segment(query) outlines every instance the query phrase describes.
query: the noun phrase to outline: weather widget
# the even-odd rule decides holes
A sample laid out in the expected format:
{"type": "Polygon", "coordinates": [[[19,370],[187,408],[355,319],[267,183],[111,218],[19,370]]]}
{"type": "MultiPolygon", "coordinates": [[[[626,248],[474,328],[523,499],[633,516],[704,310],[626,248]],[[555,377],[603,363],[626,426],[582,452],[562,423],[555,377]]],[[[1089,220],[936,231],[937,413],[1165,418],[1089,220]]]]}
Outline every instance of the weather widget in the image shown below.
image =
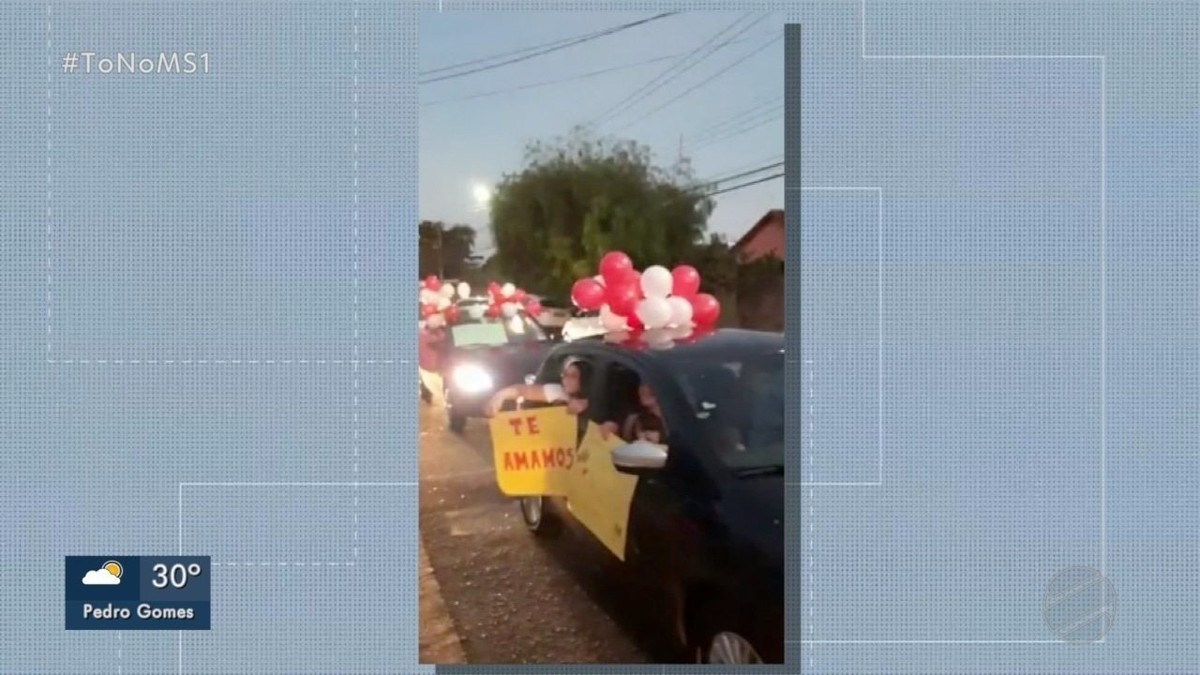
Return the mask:
{"type": "Polygon", "coordinates": [[[187,556],[67,556],[65,560],[65,626],[67,630],[209,630],[211,623],[211,566],[209,557],[187,556]]]}

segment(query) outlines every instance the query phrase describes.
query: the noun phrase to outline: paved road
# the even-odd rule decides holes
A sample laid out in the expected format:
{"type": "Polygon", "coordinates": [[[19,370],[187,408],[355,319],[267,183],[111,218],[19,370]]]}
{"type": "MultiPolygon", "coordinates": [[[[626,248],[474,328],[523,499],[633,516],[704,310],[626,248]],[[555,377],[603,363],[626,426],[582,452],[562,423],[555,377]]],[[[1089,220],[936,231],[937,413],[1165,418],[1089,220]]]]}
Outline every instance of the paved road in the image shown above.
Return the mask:
{"type": "MultiPolygon", "coordinates": [[[[523,526],[516,503],[502,497],[495,486],[486,422],[471,420],[463,437],[448,432],[436,406],[421,406],[421,484],[420,525],[423,543],[436,584],[422,584],[422,593],[440,593],[468,663],[651,663],[659,648],[636,643],[636,613],[613,577],[594,560],[580,560],[569,536],[548,544],[535,539],[523,526]]],[[[422,616],[422,631],[432,630],[422,616]]]]}

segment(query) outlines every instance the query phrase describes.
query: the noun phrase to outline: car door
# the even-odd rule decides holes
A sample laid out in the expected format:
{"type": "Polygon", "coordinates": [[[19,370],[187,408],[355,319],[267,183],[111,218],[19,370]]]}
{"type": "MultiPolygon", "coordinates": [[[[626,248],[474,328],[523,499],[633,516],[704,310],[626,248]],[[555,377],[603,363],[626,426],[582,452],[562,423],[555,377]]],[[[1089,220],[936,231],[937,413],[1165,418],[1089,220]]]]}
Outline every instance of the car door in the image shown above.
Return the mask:
{"type": "Polygon", "coordinates": [[[568,507],[574,517],[619,561],[626,558],[629,511],[637,483],[636,477],[618,472],[612,462],[611,451],[622,443],[617,435],[604,439],[600,425],[613,419],[612,400],[609,390],[609,361],[601,356],[592,359],[594,374],[588,393],[589,401],[587,419],[582,421],[580,443],[577,448],[568,503],[568,507]]]}
{"type": "Polygon", "coordinates": [[[627,561],[643,591],[655,597],[664,621],[681,621],[683,597],[689,581],[698,577],[697,571],[704,566],[704,536],[713,521],[715,489],[697,453],[699,449],[693,434],[694,426],[685,406],[668,404],[666,382],[650,380],[651,385],[662,403],[667,429],[668,460],[663,469],[640,477],[630,508],[627,561]]]}

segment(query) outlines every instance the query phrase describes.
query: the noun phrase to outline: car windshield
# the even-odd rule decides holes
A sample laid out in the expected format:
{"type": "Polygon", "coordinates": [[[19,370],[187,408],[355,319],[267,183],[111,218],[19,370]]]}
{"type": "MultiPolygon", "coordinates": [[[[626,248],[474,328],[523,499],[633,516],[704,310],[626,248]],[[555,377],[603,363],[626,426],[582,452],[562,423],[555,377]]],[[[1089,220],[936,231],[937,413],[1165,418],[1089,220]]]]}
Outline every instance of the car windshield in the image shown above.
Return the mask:
{"type": "Polygon", "coordinates": [[[546,340],[546,336],[538,326],[522,313],[510,318],[484,318],[480,320],[463,322],[452,326],[450,330],[450,339],[453,347],[489,346],[546,340]]]}
{"type": "Polygon", "coordinates": [[[738,474],[749,475],[782,471],[784,462],[784,353],[777,351],[720,362],[686,363],[680,369],[682,382],[696,417],[706,437],[716,440],[721,460],[738,474]]]}

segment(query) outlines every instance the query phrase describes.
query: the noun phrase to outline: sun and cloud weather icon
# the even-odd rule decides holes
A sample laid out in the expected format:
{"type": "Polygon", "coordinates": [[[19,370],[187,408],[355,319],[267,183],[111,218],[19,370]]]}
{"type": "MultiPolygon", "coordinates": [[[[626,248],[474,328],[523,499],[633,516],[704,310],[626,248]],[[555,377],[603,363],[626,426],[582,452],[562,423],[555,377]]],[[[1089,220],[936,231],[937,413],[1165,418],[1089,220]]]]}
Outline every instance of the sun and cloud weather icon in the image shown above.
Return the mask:
{"type": "Polygon", "coordinates": [[[102,565],[99,569],[88,571],[81,581],[85,585],[119,585],[123,574],[123,568],[119,562],[113,560],[109,560],[102,565]]]}

